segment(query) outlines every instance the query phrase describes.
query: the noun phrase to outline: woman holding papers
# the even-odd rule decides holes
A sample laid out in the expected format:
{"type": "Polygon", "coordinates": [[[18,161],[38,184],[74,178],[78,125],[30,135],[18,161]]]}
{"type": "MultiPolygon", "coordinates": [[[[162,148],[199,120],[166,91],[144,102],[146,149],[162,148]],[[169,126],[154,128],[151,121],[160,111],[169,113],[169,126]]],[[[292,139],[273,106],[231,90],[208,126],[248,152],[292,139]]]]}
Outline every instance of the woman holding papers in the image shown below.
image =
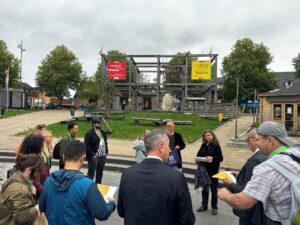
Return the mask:
{"type": "Polygon", "coordinates": [[[211,177],[219,172],[220,162],[224,161],[220,145],[215,135],[212,131],[205,131],[202,136],[202,144],[197,154],[198,159],[197,162],[205,167],[212,183],[203,187],[202,194],[202,206],[196,210],[199,212],[206,211],[208,207],[209,187],[211,189],[212,197],[211,201],[212,211],[212,215],[217,215],[217,204],[218,200],[217,191],[218,183],[218,179],[211,177]]]}

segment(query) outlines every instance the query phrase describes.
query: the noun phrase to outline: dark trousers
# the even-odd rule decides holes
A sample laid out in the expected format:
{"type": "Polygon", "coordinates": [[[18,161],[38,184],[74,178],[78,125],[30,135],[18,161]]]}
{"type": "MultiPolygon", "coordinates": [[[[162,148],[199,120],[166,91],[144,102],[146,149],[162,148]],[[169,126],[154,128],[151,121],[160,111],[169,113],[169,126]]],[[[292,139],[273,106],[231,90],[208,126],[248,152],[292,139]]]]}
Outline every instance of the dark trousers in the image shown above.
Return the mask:
{"type": "Polygon", "coordinates": [[[248,221],[241,218],[239,220],[239,225],[257,225],[255,224],[254,224],[248,221]]]}
{"type": "Polygon", "coordinates": [[[217,209],[218,208],[217,206],[218,198],[217,193],[218,183],[218,179],[212,178],[210,176],[212,182],[210,186],[207,186],[203,188],[202,193],[202,206],[207,209],[208,205],[209,189],[211,189],[212,196],[211,201],[211,206],[213,209],[217,209]]]}
{"type": "Polygon", "coordinates": [[[91,179],[92,179],[93,181],[94,177],[96,171],[96,178],[95,182],[97,183],[101,183],[102,180],[104,167],[106,159],[106,156],[97,157],[97,156],[89,160],[88,161],[88,171],[87,176],[91,179]]]}
{"type": "Polygon", "coordinates": [[[266,218],[265,225],[281,225],[281,222],[274,221],[272,220],[267,217],[266,218]]]}

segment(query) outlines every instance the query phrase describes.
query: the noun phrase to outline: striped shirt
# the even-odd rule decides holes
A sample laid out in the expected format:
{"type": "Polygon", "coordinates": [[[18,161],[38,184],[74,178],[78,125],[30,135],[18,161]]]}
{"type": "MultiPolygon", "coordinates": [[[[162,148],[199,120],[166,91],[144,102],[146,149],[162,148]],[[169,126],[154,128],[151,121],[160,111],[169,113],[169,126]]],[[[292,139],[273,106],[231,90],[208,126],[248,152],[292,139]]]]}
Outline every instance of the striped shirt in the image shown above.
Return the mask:
{"type": "MultiPolygon", "coordinates": [[[[274,221],[280,221],[289,220],[290,211],[291,207],[291,186],[289,181],[280,174],[274,169],[268,165],[268,160],[273,160],[277,163],[296,174],[300,176],[300,165],[296,161],[292,160],[289,156],[278,154],[275,156],[255,167],[253,173],[251,180],[247,184],[243,192],[249,196],[255,199],[264,203],[265,209],[265,213],[267,217],[274,221]]],[[[290,148],[285,151],[290,152],[300,157],[300,152],[298,149],[290,148]]]]}

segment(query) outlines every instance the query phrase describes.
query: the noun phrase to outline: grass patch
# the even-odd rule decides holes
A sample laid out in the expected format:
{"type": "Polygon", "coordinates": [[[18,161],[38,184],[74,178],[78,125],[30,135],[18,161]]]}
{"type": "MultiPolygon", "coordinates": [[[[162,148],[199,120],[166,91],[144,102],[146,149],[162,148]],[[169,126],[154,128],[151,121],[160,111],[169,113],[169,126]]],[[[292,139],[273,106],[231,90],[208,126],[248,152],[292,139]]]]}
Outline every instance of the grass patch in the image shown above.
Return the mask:
{"type": "MultiPolygon", "coordinates": [[[[203,119],[197,116],[193,115],[187,115],[182,113],[174,112],[161,112],[157,113],[151,112],[134,112],[130,113],[124,113],[125,119],[123,120],[109,120],[107,121],[109,125],[113,132],[110,138],[121,139],[135,139],[138,135],[142,135],[145,129],[153,130],[156,129],[166,129],[165,125],[156,126],[150,121],[142,121],[137,125],[134,124],[131,117],[142,117],[151,118],[170,119],[184,121],[192,121],[194,125],[176,125],[175,130],[180,133],[181,133],[186,143],[192,143],[199,139],[202,134],[204,130],[210,129],[211,130],[215,129],[218,125],[218,121],[211,119],[203,119]]],[[[64,136],[67,132],[67,125],[59,123],[48,125],[48,130],[51,130],[54,136],[59,137],[64,136]]],[[[76,121],[79,126],[79,130],[78,137],[84,137],[85,133],[91,128],[91,122],[83,120],[76,121]]],[[[107,128],[104,122],[101,123],[102,129],[107,130],[107,128]]]]}
{"type": "Polygon", "coordinates": [[[5,118],[12,117],[24,114],[40,111],[39,109],[11,109],[7,110],[4,114],[5,115],[1,115],[0,118],[1,119],[5,118]]]}

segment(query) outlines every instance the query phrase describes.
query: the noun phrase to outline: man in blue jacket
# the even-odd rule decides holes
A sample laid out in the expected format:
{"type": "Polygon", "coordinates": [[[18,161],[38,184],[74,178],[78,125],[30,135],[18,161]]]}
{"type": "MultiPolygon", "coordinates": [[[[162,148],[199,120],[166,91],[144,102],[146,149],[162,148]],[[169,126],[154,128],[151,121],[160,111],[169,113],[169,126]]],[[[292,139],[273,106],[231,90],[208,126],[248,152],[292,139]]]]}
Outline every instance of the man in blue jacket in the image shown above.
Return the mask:
{"type": "Polygon", "coordinates": [[[46,216],[50,225],[95,225],[95,218],[99,220],[107,220],[111,214],[115,209],[116,203],[112,200],[106,203],[103,197],[99,191],[95,182],[85,176],[79,171],[83,163],[83,158],[85,151],[85,144],[77,140],[71,140],[66,146],[64,154],[65,168],[51,174],[51,176],[46,180],[42,194],[39,200],[40,211],[45,213],[46,216]]]}

